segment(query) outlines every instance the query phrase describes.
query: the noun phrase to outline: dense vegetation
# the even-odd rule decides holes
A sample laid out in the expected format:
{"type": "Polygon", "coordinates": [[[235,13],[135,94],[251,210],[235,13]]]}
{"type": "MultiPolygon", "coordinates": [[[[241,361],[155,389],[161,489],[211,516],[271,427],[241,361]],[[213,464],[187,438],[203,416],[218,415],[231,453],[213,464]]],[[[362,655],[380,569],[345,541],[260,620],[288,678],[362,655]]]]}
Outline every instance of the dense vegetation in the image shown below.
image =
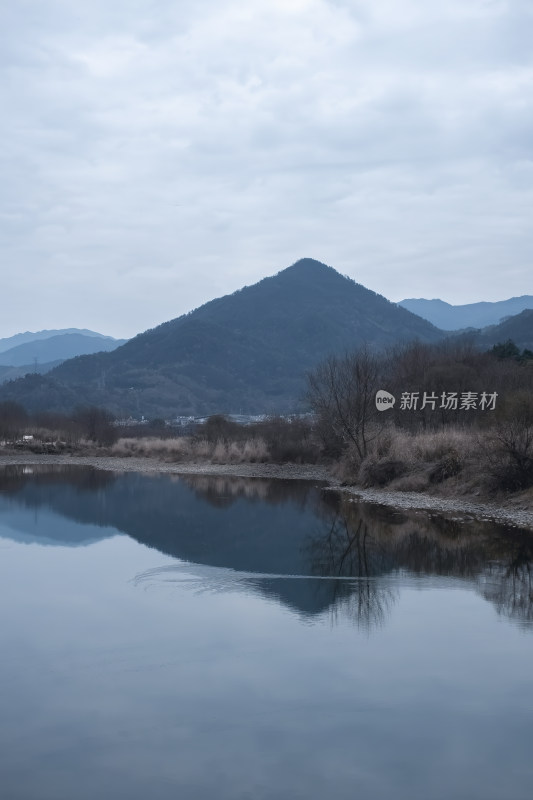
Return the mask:
{"type": "Polygon", "coordinates": [[[396,347],[380,358],[364,349],[342,358],[331,357],[310,374],[309,398],[316,415],[316,429],[321,438],[322,450],[340,461],[343,478],[366,485],[393,485],[401,490],[422,489],[454,479],[455,491],[476,485],[484,491],[525,489],[533,485],[533,361],[528,350],[520,351],[513,342],[505,342],[484,353],[463,341],[446,342],[435,345],[412,344],[396,347]],[[397,401],[386,410],[378,410],[375,400],[379,388],[388,391],[397,401]]]}

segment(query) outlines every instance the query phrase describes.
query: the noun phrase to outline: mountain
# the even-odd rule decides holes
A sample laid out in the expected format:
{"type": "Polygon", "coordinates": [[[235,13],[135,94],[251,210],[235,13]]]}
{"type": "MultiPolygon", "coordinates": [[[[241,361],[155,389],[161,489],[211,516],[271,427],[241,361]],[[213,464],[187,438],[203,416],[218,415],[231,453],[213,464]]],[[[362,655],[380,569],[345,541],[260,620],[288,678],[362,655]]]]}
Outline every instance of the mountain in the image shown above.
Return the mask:
{"type": "Polygon", "coordinates": [[[428,342],[440,340],[444,334],[429,323],[317,261],[306,258],[279,273],[231,295],[214,300],[187,314],[140,334],[112,352],[83,356],[64,362],[45,376],[32,376],[4,385],[0,391],[0,399],[17,400],[30,409],[70,410],[73,405],[92,403],[105,406],[118,415],[172,416],[176,414],[208,414],[220,412],[286,412],[300,408],[305,385],[305,373],[330,354],[344,352],[366,342],[377,348],[416,338],[428,342]]]}
{"type": "Polygon", "coordinates": [[[468,335],[473,337],[474,342],[479,346],[489,350],[493,345],[511,340],[521,349],[529,349],[533,351],[533,310],[524,310],[521,313],[509,318],[497,325],[487,327],[480,331],[468,335]]]}
{"type": "Polygon", "coordinates": [[[94,337],[107,339],[112,338],[96,332],[86,329],[69,328],[67,329],[44,330],[36,332],[29,332],[19,333],[7,338],[0,338],[0,353],[4,352],[16,346],[30,342],[46,339],[59,335],[70,334],[77,334],[89,337],[94,337]]]}
{"type": "Polygon", "coordinates": [[[126,342],[126,340],[118,340],[110,337],[87,335],[79,333],[65,333],[49,337],[37,339],[19,344],[0,353],[0,365],[17,367],[34,363],[45,363],[55,361],[63,361],[81,355],[112,350],[126,342]]]}
{"type": "Polygon", "coordinates": [[[44,374],[48,372],[56,366],[61,363],[61,360],[58,360],[50,362],[29,364],[13,367],[12,366],[0,365],[0,384],[4,383],[8,381],[12,381],[25,376],[30,373],[44,374]]]}
{"type": "Polygon", "coordinates": [[[427,320],[441,329],[450,331],[468,328],[480,329],[488,326],[498,324],[507,317],[516,315],[526,309],[533,309],[533,296],[524,295],[506,300],[494,302],[483,302],[461,305],[452,305],[439,299],[406,299],[401,301],[399,305],[427,320]]]}

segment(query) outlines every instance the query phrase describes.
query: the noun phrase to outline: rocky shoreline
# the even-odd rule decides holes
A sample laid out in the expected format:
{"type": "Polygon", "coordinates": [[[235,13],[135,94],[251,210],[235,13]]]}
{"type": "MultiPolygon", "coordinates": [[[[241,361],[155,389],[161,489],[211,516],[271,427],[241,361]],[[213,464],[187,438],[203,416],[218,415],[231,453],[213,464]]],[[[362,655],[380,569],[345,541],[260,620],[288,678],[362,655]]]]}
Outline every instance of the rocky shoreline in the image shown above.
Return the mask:
{"type": "Polygon", "coordinates": [[[316,481],[326,483],[325,490],[339,491],[364,501],[406,510],[418,510],[457,515],[495,521],[510,525],[533,530],[533,510],[526,506],[511,506],[483,499],[478,501],[456,497],[448,498],[414,492],[402,492],[385,489],[365,489],[353,486],[341,486],[326,465],[273,464],[262,463],[227,464],[199,463],[171,463],[148,458],[131,457],[39,455],[28,454],[0,455],[0,468],[12,465],[38,465],[91,466],[102,470],[153,473],[223,475],[248,478],[262,478],[316,481]]]}

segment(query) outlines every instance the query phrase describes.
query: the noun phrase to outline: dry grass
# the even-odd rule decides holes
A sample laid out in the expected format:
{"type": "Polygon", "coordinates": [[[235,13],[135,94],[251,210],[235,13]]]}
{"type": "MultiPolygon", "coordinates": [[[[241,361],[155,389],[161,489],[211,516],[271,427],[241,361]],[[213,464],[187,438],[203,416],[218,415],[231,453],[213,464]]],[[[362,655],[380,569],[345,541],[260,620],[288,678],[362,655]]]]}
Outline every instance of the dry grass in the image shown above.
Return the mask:
{"type": "Polygon", "coordinates": [[[380,458],[403,461],[409,466],[413,466],[438,461],[452,452],[462,453],[479,453],[479,435],[476,431],[450,427],[444,430],[412,433],[405,431],[393,429],[387,430],[375,443],[370,455],[380,458]]]}
{"type": "Polygon", "coordinates": [[[262,463],[270,460],[269,453],[266,443],[261,439],[249,439],[237,442],[225,442],[221,440],[210,442],[189,437],[183,437],[172,439],[165,439],[154,437],[144,438],[121,438],[112,447],[110,451],[112,455],[124,457],[132,456],[154,458],[172,462],[191,461],[206,461],[219,464],[254,463],[262,463]]]}
{"type": "Polygon", "coordinates": [[[147,437],[143,438],[121,438],[112,446],[110,451],[112,455],[123,457],[128,457],[132,456],[141,457],[149,457],[165,459],[179,460],[186,459],[190,454],[190,440],[185,438],[167,439],[152,437],[147,437]]]}
{"type": "Polygon", "coordinates": [[[458,428],[449,428],[444,430],[412,433],[406,431],[390,428],[383,432],[373,440],[368,455],[361,461],[353,451],[349,451],[339,464],[336,476],[345,483],[354,483],[366,486],[390,486],[403,491],[424,490],[431,484],[438,484],[455,477],[471,464],[482,461],[483,449],[479,432],[458,428]]]}

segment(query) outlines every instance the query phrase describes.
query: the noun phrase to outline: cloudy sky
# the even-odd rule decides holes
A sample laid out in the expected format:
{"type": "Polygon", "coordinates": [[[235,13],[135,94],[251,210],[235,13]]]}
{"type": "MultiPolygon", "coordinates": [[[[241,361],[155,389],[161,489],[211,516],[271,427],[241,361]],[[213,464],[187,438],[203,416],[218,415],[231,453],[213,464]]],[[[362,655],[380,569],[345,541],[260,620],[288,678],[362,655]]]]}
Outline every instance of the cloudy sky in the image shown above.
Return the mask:
{"type": "Polygon", "coordinates": [[[439,297],[453,303],[495,300],[533,292],[533,2],[525,0],[145,0],[7,0],[0,8],[1,125],[0,145],[1,336],[43,328],[86,327],[117,336],[129,336],[274,273],[305,256],[315,257],[390,299],[439,297]]]}

